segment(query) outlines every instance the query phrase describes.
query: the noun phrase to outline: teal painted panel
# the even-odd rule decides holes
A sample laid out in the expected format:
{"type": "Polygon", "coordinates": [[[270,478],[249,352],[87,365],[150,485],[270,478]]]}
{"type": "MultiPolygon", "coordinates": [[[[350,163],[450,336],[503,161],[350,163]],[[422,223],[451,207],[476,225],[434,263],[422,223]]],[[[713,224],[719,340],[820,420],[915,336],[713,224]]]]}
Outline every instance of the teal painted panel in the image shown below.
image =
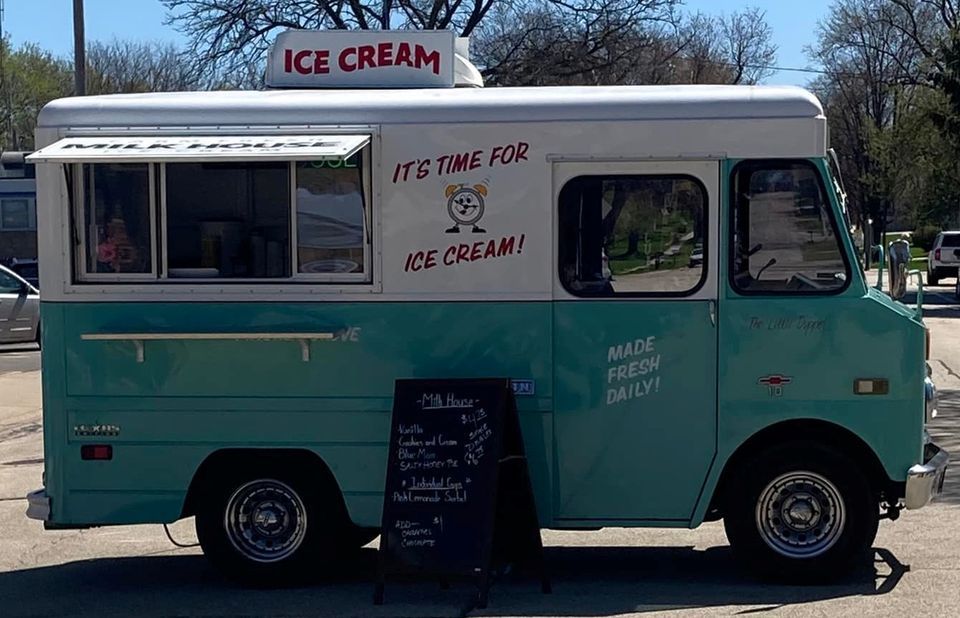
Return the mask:
{"type": "Polygon", "coordinates": [[[535,380],[536,395],[518,398],[528,457],[542,518],[550,516],[552,437],[552,397],[551,316],[549,303],[352,304],[320,303],[278,305],[250,304],[44,304],[45,445],[47,456],[47,487],[53,498],[56,523],[127,523],[167,521],[179,515],[183,496],[199,463],[220,448],[304,448],[316,452],[334,472],[355,523],[378,526],[394,378],[414,376],[508,376],[535,380]],[[147,342],[145,362],[136,363],[131,344],[80,340],[83,333],[138,332],[310,332],[335,322],[353,330],[339,341],[314,343],[311,362],[302,362],[298,345],[291,342],[147,342]],[[113,462],[80,461],[80,443],[114,443],[113,462]],[[116,424],[120,434],[110,438],[74,435],[74,426],[116,424]]]}
{"type": "Polygon", "coordinates": [[[721,454],[728,454],[751,435],[768,425],[794,418],[819,418],[849,429],[874,449],[891,479],[904,481],[907,469],[918,461],[921,452],[923,419],[924,337],[923,326],[871,296],[843,296],[835,297],[791,298],[728,298],[721,303],[721,348],[720,387],[721,415],[720,436],[721,454]],[[856,378],[882,378],[890,381],[889,395],[856,396],[853,389],[856,378]],[[773,375],[786,376],[790,381],[776,390],[760,382],[762,378],[773,375]]]}
{"type": "Polygon", "coordinates": [[[555,304],[555,354],[556,358],[554,432],[556,465],[554,513],[557,519],[629,520],[634,519],[689,520],[714,454],[716,439],[716,328],[711,322],[708,301],[633,300],[604,302],[567,302],[555,304]]]}
{"type": "Polygon", "coordinates": [[[66,346],[66,389],[69,396],[131,396],[330,397],[392,397],[393,380],[399,377],[509,375],[516,378],[535,378],[539,391],[550,393],[549,303],[280,303],[270,304],[222,303],[94,303],[70,305],[65,315],[62,335],[66,346]],[[310,362],[302,363],[300,347],[296,342],[241,341],[146,341],[144,363],[136,363],[134,346],[128,342],[81,341],[81,334],[127,332],[170,333],[239,332],[337,332],[341,340],[312,342],[310,362]]]}

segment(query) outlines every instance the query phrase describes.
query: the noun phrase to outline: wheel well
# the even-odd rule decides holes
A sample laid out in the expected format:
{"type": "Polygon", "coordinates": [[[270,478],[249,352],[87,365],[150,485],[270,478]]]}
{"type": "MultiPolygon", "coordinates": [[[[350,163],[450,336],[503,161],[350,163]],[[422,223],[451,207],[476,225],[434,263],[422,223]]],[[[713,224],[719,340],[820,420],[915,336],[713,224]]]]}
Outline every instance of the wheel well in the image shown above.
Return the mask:
{"type": "Polygon", "coordinates": [[[328,489],[345,522],[350,521],[341,490],[328,466],[320,456],[313,452],[305,449],[280,449],[239,448],[235,449],[222,449],[214,452],[207,456],[197,469],[189,486],[180,517],[189,517],[195,515],[205,488],[216,482],[221,473],[241,464],[249,465],[252,460],[263,461],[282,465],[301,472],[312,481],[328,489]]]}
{"type": "Polygon", "coordinates": [[[737,470],[760,452],[786,442],[809,441],[831,445],[842,453],[853,458],[865,472],[872,491],[880,501],[897,491],[895,482],[891,481],[875,453],[861,438],[846,428],[824,421],[812,419],[786,421],[769,426],[754,434],[739,447],[727,461],[712,497],[707,516],[707,520],[715,520],[723,516],[724,499],[731,483],[735,481],[737,470]]]}

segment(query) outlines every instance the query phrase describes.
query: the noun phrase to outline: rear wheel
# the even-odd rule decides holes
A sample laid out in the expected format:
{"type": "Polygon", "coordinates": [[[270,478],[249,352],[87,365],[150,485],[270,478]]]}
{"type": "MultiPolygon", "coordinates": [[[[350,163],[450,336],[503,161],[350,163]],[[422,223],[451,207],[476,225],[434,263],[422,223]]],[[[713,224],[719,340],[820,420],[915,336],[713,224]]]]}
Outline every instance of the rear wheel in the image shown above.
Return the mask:
{"type": "Polygon", "coordinates": [[[261,465],[250,465],[218,475],[199,506],[196,518],[197,535],[204,553],[218,569],[230,578],[246,585],[271,587],[304,583],[308,574],[321,572],[324,564],[331,566],[335,560],[338,536],[343,530],[343,524],[329,490],[315,479],[309,480],[289,467],[273,462],[267,462],[261,465]]]}
{"type": "Polygon", "coordinates": [[[939,284],[939,278],[936,269],[928,269],[928,274],[927,281],[928,285],[934,286],[939,284]]]}
{"type": "Polygon", "coordinates": [[[877,500],[858,465],[836,449],[814,443],[795,443],[762,453],[740,469],[726,508],[725,529],[729,540],[738,557],[759,574],[776,579],[790,581],[823,581],[832,579],[868,562],[870,549],[877,532],[879,510],[877,500]]]}

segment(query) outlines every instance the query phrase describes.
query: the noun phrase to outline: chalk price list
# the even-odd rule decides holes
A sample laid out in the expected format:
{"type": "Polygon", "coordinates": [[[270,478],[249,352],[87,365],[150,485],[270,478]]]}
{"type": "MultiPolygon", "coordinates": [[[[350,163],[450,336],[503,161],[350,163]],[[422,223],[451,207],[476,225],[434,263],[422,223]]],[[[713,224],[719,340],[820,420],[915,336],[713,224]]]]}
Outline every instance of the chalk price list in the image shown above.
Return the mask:
{"type": "Polygon", "coordinates": [[[424,412],[448,412],[462,410],[459,414],[459,425],[453,433],[440,431],[432,432],[424,428],[429,422],[398,425],[399,440],[396,454],[400,470],[411,473],[401,480],[401,487],[391,493],[390,498],[394,504],[460,504],[468,502],[468,490],[472,481],[468,469],[478,466],[488,450],[487,443],[493,434],[487,420],[487,414],[483,408],[475,408],[472,399],[459,399],[452,395],[429,394],[423,396],[419,403],[424,412]]]}

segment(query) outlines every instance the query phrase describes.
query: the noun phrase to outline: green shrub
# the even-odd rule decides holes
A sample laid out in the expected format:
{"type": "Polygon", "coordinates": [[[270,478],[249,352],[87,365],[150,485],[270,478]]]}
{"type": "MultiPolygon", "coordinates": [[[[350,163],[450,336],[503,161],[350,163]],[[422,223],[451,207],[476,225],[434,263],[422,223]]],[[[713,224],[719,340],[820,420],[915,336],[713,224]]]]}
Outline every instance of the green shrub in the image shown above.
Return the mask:
{"type": "Polygon", "coordinates": [[[933,245],[936,236],[940,231],[939,226],[929,225],[920,225],[913,233],[911,239],[911,245],[918,246],[927,251],[930,251],[933,245]]]}

